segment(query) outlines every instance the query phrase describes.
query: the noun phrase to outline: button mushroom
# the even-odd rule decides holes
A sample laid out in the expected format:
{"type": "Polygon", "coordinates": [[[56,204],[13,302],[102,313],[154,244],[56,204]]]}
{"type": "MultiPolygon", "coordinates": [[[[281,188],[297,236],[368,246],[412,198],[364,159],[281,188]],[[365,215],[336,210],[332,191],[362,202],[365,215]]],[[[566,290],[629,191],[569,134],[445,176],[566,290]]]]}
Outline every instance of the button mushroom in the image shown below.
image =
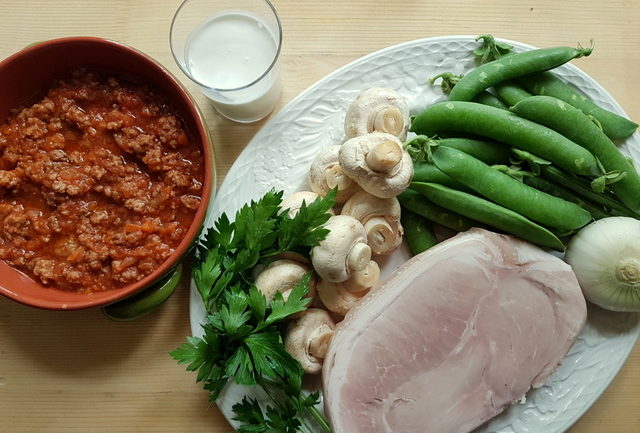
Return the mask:
{"type": "Polygon", "coordinates": [[[371,248],[373,254],[382,255],[386,255],[390,254],[402,244],[403,230],[400,220],[401,214],[401,208],[399,202],[395,197],[389,198],[381,198],[373,196],[365,191],[361,191],[353,195],[344,205],[341,212],[342,215],[349,215],[359,220],[363,225],[367,234],[368,244],[371,248]]]}
{"type": "MultiPolygon", "coordinates": [[[[255,285],[264,295],[268,303],[274,299],[277,292],[281,292],[284,299],[286,300],[294,286],[300,282],[306,273],[310,271],[308,267],[301,263],[290,259],[279,259],[271,263],[258,274],[255,279],[255,285]]],[[[316,283],[312,277],[309,282],[309,298],[314,296],[316,283]]]]}
{"type": "Polygon", "coordinates": [[[285,335],[284,342],[287,352],[299,362],[306,373],[315,374],[321,371],[323,362],[335,327],[335,323],[327,312],[321,309],[312,308],[302,312],[301,317],[290,324],[285,335]]]}
{"type": "Polygon", "coordinates": [[[326,308],[335,313],[343,316],[379,281],[380,275],[380,269],[375,261],[370,261],[366,267],[362,270],[354,273],[350,279],[342,283],[333,283],[322,280],[318,282],[317,287],[318,296],[326,308]]]}
{"type": "Polygon", "coordinates": [[[348,139],[339,149],[339,163],[344,173],[360,185],[362,189],[377,197],[384,198],[395,197],[408,187],[413,176],[413,166],[409,154],[404,150],[401,142],[393,135],[377,132],[348,139]]]}
{"type": "MultiPolygon", "coordinates": [[[[289,217],[294,218],[298,212],[304,202],[307,206],[317,199],[320,196],[314,192],[310,191],[299,191],[286,196],[282,200],[281,205],[281,209],[289,209],[288,213],[289,217]]],[[[334,214],[333,209],[328,212],[332,215],[334,214]]]]}
{"type": "Polygon", "coordinates": [[[345,116],[345,134],[347,139],[376,131],[388,133],[397,137],[402,141],[405,140],[410,121],[409,108],[406,99],[395,91],[387,88],[371,88],[359,94],[350,105],[345,116]]]}
{"type": "Polygon", "coordinates": [[[371,256],[371,249],[367,244],[366,232],[362,224],[355,218],[345,215],[331,216],[323,226],[330,230],[325,239],[311,249],[311,258],[313,267],[320,277],[326,281],[339,283],[347,280],[353,272],[364,269],[370,260],[371,256]]]}
{"type": "Polygon", "coordinates": [[[357,183],[349,177],[345,175],[338,161],[338,157],[341,146],[335,145],[325,149],[318,154],[312,163],[308,176],[308,180],[311,190],[321,196],[325,195],[335,187],[339,188],[335,202],[339,204],[343,203],[356,192],[360,189],[357,183]]]}

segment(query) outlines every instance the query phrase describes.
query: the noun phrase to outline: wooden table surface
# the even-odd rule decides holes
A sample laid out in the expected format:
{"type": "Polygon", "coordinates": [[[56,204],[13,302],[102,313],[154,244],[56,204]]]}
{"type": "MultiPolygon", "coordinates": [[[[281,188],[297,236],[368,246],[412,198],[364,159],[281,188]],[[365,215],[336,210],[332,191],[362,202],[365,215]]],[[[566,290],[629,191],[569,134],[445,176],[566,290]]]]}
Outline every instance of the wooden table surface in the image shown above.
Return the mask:
{"type": "MultiPolygon", "coordinates": [[[[0,432],[12,433],[27,432],[83,433],[102,432],[149,432],[158,433],[227,432],[232,431],[215,406],[208,408],[207,395],[195,382],[194,374],[184,372],[166,353],[181,344],[190,333],[187,276],[172,299],[151,314],[133,322],[117,323],[108,320],[100,311],[58,312],[35,310],[0,297],[0,432]]],[[[592,37],[596,42],[595,54],[578,65],[602,84],[615,97],[634,120],[640,119],[640,52],[640,2],[631,0],[603,1],[550,1],[476,0],[437,2],[414,0],[376,2],[369,0],[274,0],[284,27],[282,61],[285,86],[278,110],[301,91],[335,69],[370,52],[408,40],[438,35],[487,33],[540,46],[587,44],[592,37]]],[[[171,18],[181,0],[0,0],[0,59],[35,41],[73,35],[99,36],[122,41],[151,55],[175,73],[190,89],[205,112],[214,140],[219,184],[242,149],[266,121],[244,126],[221,118],[175,65],[169,51],[168,34],[171,18]]],[[[569,431],[573,433],[640,433],[640,344],[636,346],[625,365],[605,393],[569,431]]]]}

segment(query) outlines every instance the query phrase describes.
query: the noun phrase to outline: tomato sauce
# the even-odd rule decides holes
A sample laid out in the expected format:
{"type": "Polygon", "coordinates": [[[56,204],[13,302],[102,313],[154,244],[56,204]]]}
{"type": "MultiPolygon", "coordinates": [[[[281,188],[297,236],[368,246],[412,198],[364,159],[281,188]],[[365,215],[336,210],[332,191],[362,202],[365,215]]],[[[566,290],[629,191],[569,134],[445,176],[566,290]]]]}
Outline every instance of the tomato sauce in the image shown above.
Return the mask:
{"type": "Polygon", "coordinates": [[[204,163],[201,149],[185,129],[182,121],[152,88],[125,79],[79,70],[54,85],[43,99],[30,107],[15,111],[0,128],[0,258],[44,284],[58,289],[85,292],[108,290],[135,282],[152,272],[171,255],[184,236],[200,204],[204,163]]]}

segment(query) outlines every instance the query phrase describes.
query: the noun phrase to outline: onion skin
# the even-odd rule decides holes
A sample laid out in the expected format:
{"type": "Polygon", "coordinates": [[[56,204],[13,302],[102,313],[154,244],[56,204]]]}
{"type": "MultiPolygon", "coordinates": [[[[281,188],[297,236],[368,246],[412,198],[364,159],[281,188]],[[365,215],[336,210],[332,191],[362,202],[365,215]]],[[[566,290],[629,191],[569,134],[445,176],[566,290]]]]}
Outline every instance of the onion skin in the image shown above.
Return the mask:
{"type": "Polygon", "coordinates": [[[589,301],[607,310],[625,312],[640,312],[640,221],[629,217],[611,217],[601,219],[588,225],[579,231],[569,242],[566,252],[565,259],[574,270],[585,297],[589,301]]]}

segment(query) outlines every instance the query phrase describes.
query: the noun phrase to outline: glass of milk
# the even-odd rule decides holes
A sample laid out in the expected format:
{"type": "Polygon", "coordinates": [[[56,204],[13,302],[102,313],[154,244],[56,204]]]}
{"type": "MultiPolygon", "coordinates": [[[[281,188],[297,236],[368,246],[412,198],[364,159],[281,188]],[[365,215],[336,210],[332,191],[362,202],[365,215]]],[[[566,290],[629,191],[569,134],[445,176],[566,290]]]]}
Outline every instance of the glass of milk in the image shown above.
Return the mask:
{"type": "Polygon", "coordinates": [[[282,28],[276,10],[268,0],[185,0],[178,9],[171,24],[170,43],[173,56],[183,72],[198,85],[220,114],[237,122],[248,123],[262,119],[273,110],[281,94],[279,55],[281,50],[282,28]]]}

